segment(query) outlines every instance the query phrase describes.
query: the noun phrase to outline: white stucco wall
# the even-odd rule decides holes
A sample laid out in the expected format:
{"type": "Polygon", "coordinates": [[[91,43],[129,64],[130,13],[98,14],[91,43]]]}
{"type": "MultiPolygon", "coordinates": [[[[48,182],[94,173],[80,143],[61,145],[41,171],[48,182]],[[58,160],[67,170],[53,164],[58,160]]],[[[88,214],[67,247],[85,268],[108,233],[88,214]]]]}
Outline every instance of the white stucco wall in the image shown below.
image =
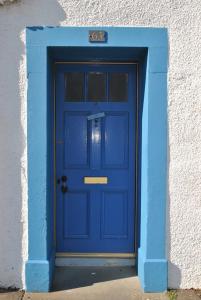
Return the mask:
{"type": "Polygon", "coordinates": [[[9,286],[24,287],[24,263],[27,257],[27,180],[26,141],[26,72],[24,30],[26,26],[37,25],[98,25],[167,27],[169,32],[169,79],[168,88],[169,98],[168,102],[169,126],[169,199],[167,214],[168,218],[167,225],[168,238],[167,251],[169,259],[169,287],[186,288],[201,288],[201,125],[201,4],[200,0],[57,0],[19,0],[11,4],[0,6],[0,135],[1,139],[0,154],[0,286],[9,286]]]}

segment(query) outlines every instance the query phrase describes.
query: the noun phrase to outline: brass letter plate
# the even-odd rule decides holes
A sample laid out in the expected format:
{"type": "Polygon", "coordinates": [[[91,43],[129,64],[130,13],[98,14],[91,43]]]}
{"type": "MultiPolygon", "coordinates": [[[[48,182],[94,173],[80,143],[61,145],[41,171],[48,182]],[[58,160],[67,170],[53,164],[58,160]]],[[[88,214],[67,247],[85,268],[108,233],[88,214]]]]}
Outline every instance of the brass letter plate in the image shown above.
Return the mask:
{"type": "Polygon", "coordinates": [[[108,177],[84,177],[84,184],[108,184],[108,177]]]}

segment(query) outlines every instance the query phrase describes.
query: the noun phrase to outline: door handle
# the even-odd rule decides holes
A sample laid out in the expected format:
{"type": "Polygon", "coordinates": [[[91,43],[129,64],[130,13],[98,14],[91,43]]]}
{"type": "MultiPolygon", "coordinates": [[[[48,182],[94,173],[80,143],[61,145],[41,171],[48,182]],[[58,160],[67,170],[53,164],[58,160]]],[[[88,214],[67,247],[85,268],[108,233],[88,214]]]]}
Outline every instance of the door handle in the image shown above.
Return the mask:
{"type": "Polygon", "coordinates": [[[60,184],[62,181],[63,183],[67,181],[67,176],[64,175],[60,177],[57,179],[57,184],[60,184]]]}
{"type": "Polygon", "coordinates": [[[57,179],[57,184],[60,185],[61,183],[61,190],[64,195],[67,191],[68,193],[68,188],[66,183],[67,181],[67,176],[64,175],[62,176],[61,177],[57,179]]]}

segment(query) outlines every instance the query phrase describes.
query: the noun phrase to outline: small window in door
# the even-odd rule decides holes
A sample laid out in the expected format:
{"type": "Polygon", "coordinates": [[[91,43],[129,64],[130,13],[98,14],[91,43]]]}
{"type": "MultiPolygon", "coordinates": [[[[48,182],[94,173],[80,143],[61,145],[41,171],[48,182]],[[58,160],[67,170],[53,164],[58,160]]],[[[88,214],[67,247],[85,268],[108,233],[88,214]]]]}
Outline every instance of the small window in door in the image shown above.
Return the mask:
{"type": "Polygon", "coordinates": [[[109,73],[109,102],[124,102],[128,101],[128,73],[120,73],[112,72],[114,73],[109,73]]]}
{"type": "Polygon", "coordinates": [[[100,72],[89,72],[88,75],[88,82],[87,97],[87,101],[91,101],[100,102],[107,101],[106,83],[107,79],[106,73],[100,72]]]}
{"type": "Polygon", "coordinates": [[[82,72],[68,72],[70,73],[65,73],[65,101],[75,102],[79,102],[84,101],[84,73],[82,72]]]}

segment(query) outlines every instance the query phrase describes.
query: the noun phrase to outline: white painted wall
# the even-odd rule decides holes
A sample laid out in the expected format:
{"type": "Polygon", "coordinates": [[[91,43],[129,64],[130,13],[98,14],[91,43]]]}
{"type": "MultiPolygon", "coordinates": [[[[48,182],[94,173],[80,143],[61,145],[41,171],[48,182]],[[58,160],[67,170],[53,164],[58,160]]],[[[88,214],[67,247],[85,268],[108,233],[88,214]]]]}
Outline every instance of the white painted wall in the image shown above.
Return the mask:
{"type": "Polygon", "coordinates": [[[98,25],[167,27],[169,32],[169,82],[168,86],[169,94],[169,104],[168,109],[169,119],[169,201],[167,213],[168,217],[168,240],[167,251],[169,259],[169,287],[186,288],[201,288],[201,17],[201,0],[195,0],[54,0],[19,0],[11,4],[0,5],[0,130],[0,230],[0,286],[9,286],[24,287],[24,263],[27,257],[27,172],[26,149],[26,72],[24,30],[26,26],[35,25],[98,25]]]}

